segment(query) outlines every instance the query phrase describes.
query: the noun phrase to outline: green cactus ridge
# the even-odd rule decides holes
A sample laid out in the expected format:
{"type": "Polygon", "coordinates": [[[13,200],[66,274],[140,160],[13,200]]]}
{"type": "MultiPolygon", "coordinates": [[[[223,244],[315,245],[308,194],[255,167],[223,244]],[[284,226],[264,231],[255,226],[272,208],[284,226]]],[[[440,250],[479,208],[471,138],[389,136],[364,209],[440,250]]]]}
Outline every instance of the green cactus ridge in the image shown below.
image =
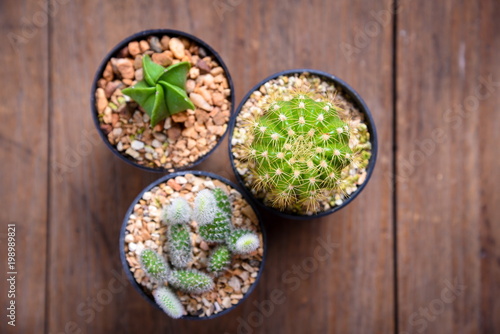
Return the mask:
{"type": "Polygon", "coordinates": [[[178,197],[173,200],[171,204],[164,209],[163,214],[163,221],[168,224],[186,224],[190,222],[191,215],[192,211],[190,206],[188,202],[182,197],[178,197]]]}
{"type": "Polygon", "coordinates": [[[213,222],[205,225],[199,226],[199,234],[201,238],[208,242],[224,242],[227,236],[231,230],[231,222],[230,217],[227,216],[225,212],[217,211],[213,222]]]}
{"type": "Polygon", "coordinates": [[[152,280],[158,283],[162,283],[166,281],[168,277],[170,269],[164,258],[155,251],[149,248],[142,250],[139,256],[139,262],[141,267],[148,277],[152,280]]]}
{"type": "Polygon", "coordinates": [[[315,99],[305,93],[298,92],[291,95],[290,100],[279,97],[273,98],[263,116],[257,117],[252,127],[253,141],[247,147],[249,159],[252,167],[251,171],[254,176],[252,186],[254,190],[268,192],[273,200],[272,206],[283,211],[301,205],[312,211],[318,210],[318,202],[325,194],[340,188],[342,169],[351,164],[352,158],[352,152],[349,146],[350,128],[340,117],[336,106],[327,98],[315,99]]]}
{"type": "Polygon", "coordinates": [[[225,191],[220,188],[216,187],[213,191],[214,196],[216,200],[218,209],[229,217],[232,215],[231,207],[231,203],[228,196],[225,192],[225,191]]]}
{"type": "Polygon", "coordinates": [[[213,272],[219,273],[227,269],[231,261],[231,254],[227,246],[221,245],[214,249],[210,257],[209,258],[209,262],[207,267],[208,271],[213,272]]]}
{"type": "Polygon", "coordinates": [[[167,238],[168,240],[168,246],[170,258],[172,265],[178,268],[185,268],[192,259],[192,247],[190,235],[190,227],[187,225],[183,225],[177,224],[169,227],[167,238]]]}
{"type": "Polygon", "coordinates": [[[194,204],[194,208],[192,218],[197,222],[199,226],[205,225],[213,222],[217,212],[217,202],[215,197],[212,191],[208,189],[204,189],[198,193],[195,199],[194,204]]]}
{"type": "Polygon", "coordinates": [[[228,236],[226,240],[228,247],[230,251],[236,254],[246,254],[250,253],[254,251],[259,247],[260,243],[258,236],[253,232],[248,230],[240,229],[236,229],[231,232],[228,236]]]}
{"type": "Polygon", "coordinates": [[[172,115],[187,109],[195,110],[193,102],[189,99],[185,90],[187,74],[191,66],[189,62],[180,62],[165,68],[153,62],[148,54],[142,57],[144,79],[129,87],[122,90],[123,94],[127,95],[137,102],[145,111],[150,117],[150,123],[152,128],[161,121],[172,115]]]}
{"type": "Polygon", "coordinates": [[[194,269],[186,270],[188,269],[182,269],[180,270],[172,270],[169,276],[168,281],[171,286],[184,292],[189,293],[200,294],[212,290],[214,286],[214,284],[211,277],[206,274],[201,272],[194,269]]]}
{"type": "Polygon", "coordinates": [[[160,287],[153,291],[153,296],[155,301],[166,314],[175,319],[182,317],[185,312],[184,308],[179,299],[177,295],[167,287],[160,287]]]}

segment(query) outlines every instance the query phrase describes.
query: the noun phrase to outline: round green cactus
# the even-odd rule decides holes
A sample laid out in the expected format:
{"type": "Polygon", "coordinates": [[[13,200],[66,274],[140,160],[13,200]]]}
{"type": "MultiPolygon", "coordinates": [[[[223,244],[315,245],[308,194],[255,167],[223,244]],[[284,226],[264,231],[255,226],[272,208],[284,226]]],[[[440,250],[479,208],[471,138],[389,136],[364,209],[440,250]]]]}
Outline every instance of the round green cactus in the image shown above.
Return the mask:
{"type": "Polygon", "coordinates": [[[187,225],[183,225],[177,224],[169,227],[167,238],[168,238],[169,252],[171,262],[173,266],[180,268],[185,268],[192,259],[192,247],[190,235],[190,227],[187,225]]]}
{"type": "Polygon", "coordinates": [[[189,270],[186,269],[182,270],[173,270],[170,274],[168,280],[169,284],[173,287],[182,291],[189,293],[200,294],[212,290],[214,286],[214,284],[211,277],[204,273],[193,269],[189,270]]]}
{"type": "Polygon", "coordinates": [[[182,317],[185,312],[184,308],[176,294],[167,287],[160,287],[153,291],[153,296],[155,301],[166,314],[175,319],[182,317]]]}
{"type": "Polygon", "coordinates": [[[151,249],[147,248],[142,250],[139,256],[139,262],[141,267],[148,277],[152,280],[158,283],[162,283],[167,280],[170,269],[164,258],[155,251],[151,249]]]}
{"type": "Polygon", "coordinates": [[[166,223],[171,225],[176,224],[185,224],[189,223],[191,216],[191,208],[188,202],[182,197],[179,197],[174,199],[170,205],[164,208],[162,216],[162,220],[166,223]]]}
{"type": "Polygon", "coordinates": [[[198,193],[196,197],[194,202],[193,219],[197,222],[199,226],[205,225],[213,222],[214,219],[217,212],[217,204],[216,199],[212,191],[208,189],[204,189],[198,193]]]}
{"type": "Polygon", "coordinates": [[[303,92],[296,92],[286,98],[282,96],[273,97],[262,116],[256,118],[251,131],[253,139],[247,146],[248,155],[253,176],[252,185],[255,191],[263,191],[269,194],[272,199],[272,206],[282,211],[300,207],[313,212],[319,210],[319,201],[334,191],[340,189],[341,181],[341,171],[352,162],[352,152],[349,146],[350,130],[348,124],[342,120],[339,114],[339,110],[332,101],[323,97],[315,98],[303,92]]]}
{"type": "Polygon", "coordinates": [[[246,254],[250,253],[254,251],[259,247],[260,243],[258,236],[253,232],[248,230],[240,229],[236,229],[229,234],[226,240],[228,247],[230,251],[236,254],[246,254]]]}
{"type": "Polygon", "coordinates": [[[208,271],[215,272],[217,273],[227,269],[231,261],[231,254],[227,246],[221,245],[214,249],[209,259],[209,262],[207,267],[208,271]]]}

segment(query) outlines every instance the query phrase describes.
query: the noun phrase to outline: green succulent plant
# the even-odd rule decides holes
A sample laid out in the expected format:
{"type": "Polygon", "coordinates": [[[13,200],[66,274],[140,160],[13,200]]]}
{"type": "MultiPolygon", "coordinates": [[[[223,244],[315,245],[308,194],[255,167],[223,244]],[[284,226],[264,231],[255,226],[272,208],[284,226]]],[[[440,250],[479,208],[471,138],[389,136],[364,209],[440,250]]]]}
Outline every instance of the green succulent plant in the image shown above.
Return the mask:
{"type": "Polygon", "coordinates": [[[188,202],[182,197],[176,197],[170,205],[164,208],[162,216],[162,220],[167,224],[171,225],[180,224],[187,224],[190,222],[192,211],[190,206],[188,202]]]}
{"type": "Polygon", "coordinates": [[[158,283],[162,283],[166,281],[169,275],[170,269],[164,258],[155,251],[151,249],[143,249],[139,255],[139,262],[141,267],[148,277],[154,281],[158,283]]]}
{"type": "Polygon", "coordinates": [[[206,274],[202,272],[198,271],[194,269],[183,269],[179,270],[172,270],[169,276],[168,281],[171,286],[184,292],[189,293],[200,294],[209,291],[213,289],[214,285],[212,278],[206,274]]]}
{"type": "Polygon", "coordinates": [[[218,273],[223,271],[227,269],[231,261],[231,253],[226,245],[221,245],[214,249],[210,257],[209,258],[209,262],[207,268],[209,271],[218,273]]]}
{"type": "Polygon", "coordinates": [[[271,205],[281,211],[290,210],[298,207],[314,212],[319,210],[319,201],[323,199],[333,191],[341,189],[342,180],[341,175],[342,170],[352,162],[352,152],[349,146],[350,132],[348,124],[342,120],[339,114],[339,109],[332,100],[322,97],[318,98],[304,92],[295,92],[288,96],[280,95],[272,97],[262,116],[257,116],[251,130],[252,141],[246,145],[252,178],[252,187],[254,191],[262,191],[269,194],[272,201],[271,205]]]}
{"type": "Polygon", "coordinates": [[[174,225],[170,225],[167,236],[170,259],[172,265],[178,268],[185,268],[192,259],[192,247],[190,235],[190,226],[183,224],[178,224],[174,225]]]}
{"type": "Polygon", "coordinates": [[[212,191],[208,189],[204,189],[198,193],[195,199],[194,204],[193,216],[192,217],[198,224],[200,226],[208,224],[213,222],[217,212],[217,202],[215,197],[212,191]]]}
{"type": "Polygon", "coordinates": [[[258,236],[253,232],[248,230],[240,229],[234,229],[228,236],[226,240],[228,247],[230,251],[236,254],[246,254],[250,253],[254,251],[259,247],[260,243],[258,236]]]}
{"type": "MultiPolygon", "coordinates": [[[[210,204],[204,208],[201,206],[197,207],[198,211],[203,210],[215,211],[215,215],[210,222],[199,226],[199,232],[201,237],[208,242],[224,242],[231,229],[231,204],[228,196],[223,189],[217,187],[211,191],[207,189],[200,192],[200,196],[214,197],[210,200],[210,204]],[[211,196],[205,193],[201,193],[205,191],[213,194],[211,196]]],[[[200,215],[211,217],[212,213],[206,214],[201,213],[200,215]]],[[[205,202],[206,200],[201,201],[205,202]]]]}
{"type": "Polygon", "coordinates": [[[187,109],[195,109],[193,102],[188,97],[185,89],[187,74],[191,66],[189,62],[180,62],[166,68],[153,62],[148,54],[142,57],[143,79],[132,86],[122,90],[123,94],[127,95],[137,102],[143,108],[150,118],[150,124],[153,127],[161,121],[172,115],[187,109]]]}
{"type": "Polygon", "coordinates": [[[165,313],[171,317],[175,319],[182,317],[184,313],[184,308],[176,294],[167,287],[160,287],[153,291],[153,296],[156,302],[165,313]]]}

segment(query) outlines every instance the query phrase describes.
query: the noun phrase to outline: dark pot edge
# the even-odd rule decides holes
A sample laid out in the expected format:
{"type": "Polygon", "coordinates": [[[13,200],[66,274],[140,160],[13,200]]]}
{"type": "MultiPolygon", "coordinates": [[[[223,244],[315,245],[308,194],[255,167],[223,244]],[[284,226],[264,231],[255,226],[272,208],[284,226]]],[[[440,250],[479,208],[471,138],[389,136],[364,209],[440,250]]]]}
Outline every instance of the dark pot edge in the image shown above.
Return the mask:
{"type": "Polygon", "coordinates": [[[203,171],[191,171],[178,171],[164,176],[156,180],[147,186],[136,196],[127,210],[120,231],[119,245],[120,259],[122,264],[122,268],[131,284],[138,293],[152,305],[157,309],[163,312],[159,306],[144,292],[142,288],[137,282],[129,269],[130,268],[127,262],[123,246],[128,218],[132,212],[135,205],[142,197],[144,193],[161,183],[165,182],[170,179],[187,174],[193,174],[199,176],[207,176],[225,183],[234,189],[240,192],[244,199],[250,204],[258,219],[263,239],[263,246],[264,250],[258,274],[255,281],[244,296],[239,303],[216,314],[206,317],[184,316],[179,319],[186,320],[210,320],[228,313],[243,303],[254,290],[259,282],[265,265],[267,253],[267,233],[261,216],[252,199],[235,184],[219,175],[203,171]]]}
{"type": "MultiPolygon", "coordinates": [[[[235,94],[233,82],[229,71],[221,56],[212,47],[202,40],[197,37],[185,32],[171,29],[151,29],[136,33],[125,38],[112,48],[102,60],[95,74],[92,82],[90,99],[92,116],[95,127],[104,143],[113,153],[117,157],[129,164],[140,169],[150,172],[163,173],[172,173],[166,168],[153,168],[144,166],[139,164],[134,161],[127,158],[118,151],[109,141],[106,136],[100,128],[100,123],[97,116],[98,114],[95,103],[95,92],[97,88],[97,83],[101,76],[109,59],[126,46],[129,42],[141,39],[148,36],[153,36],[168,35],[172,37],[184,37],[192,40],[204,48],[208,53],[214,57],[219,64],[225,71],[231,93],[230,120],[235,110],[235,94]]],[[[219,146],[228,132],[229,124],[225,132],[219,139],[215,146],[208,152],[197,160],[185,166],[177,168],[173,168],[174,172],[187,170],[199,164],[209,157],[219,146]]]]}
{"type": "Polygon", "coordinates": [[[277,216],[288,219],[299,220],[311,220],[329,215],[345,207],[359,195],[371,178],[375,166],[378,153],[378,140],[376,128],[371,112],[366,104],[359,94],[349,85],[343,80],[329,73],[323,71],[311,69],[292,69],[275,73],[262,80],[251,88],[245,95],[232,116],[229,127],[228,151],[232,169],[241,188],[260,207],[277,216]],[[360,111],[364,113],[366,117],[366,122],[370,136],[370,141],[372,144],[372,154],[367,169],[367,175],[364,183],[357,187],[356,191],[349,196],[342,204],[331,209],[314,215],[300,215],[284,213],[280,211],[265,205],[262,201],[256,198],[245,185],[234,164],[234,160],[232,152],[232,140],[233,134],[236,124],[236,120],[243,106],[253,92],[259,89],[262,85],[271,80],[283,76],[303,73],[305,72],[328,79],[333,82],[336,86],[340,86],[344,92],[348,94],[359,107],[360,111]]]}

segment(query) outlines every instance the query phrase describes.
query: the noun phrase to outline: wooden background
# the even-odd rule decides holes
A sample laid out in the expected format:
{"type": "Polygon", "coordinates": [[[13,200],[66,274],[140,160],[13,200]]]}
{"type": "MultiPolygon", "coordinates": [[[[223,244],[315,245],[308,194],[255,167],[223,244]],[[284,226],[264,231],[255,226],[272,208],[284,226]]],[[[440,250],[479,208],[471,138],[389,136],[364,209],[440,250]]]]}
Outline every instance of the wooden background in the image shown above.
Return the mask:
{"type": "MultiPolygon", "coordinates": [[[[2,225],[0,236],[2,272],[6,261],[6,224],[17,223],[17,327],[6,326],[7,287],[2,273],[0,333],[385,333],[500,333],[500,149],[500,2],[496,0],[399,0],[395,7],[391,0],[286,0],[268,1],[216,0],[126,0],[116,1],[78,0],[0,0],[0,76],[2,80],[0,112],[0,218],[2,225]],[[309,222],[286,221],[266,215],[269,242],[266,267],[258,288],[245,303],[227,315],[208,322],[173,321],[148,305],[129,285],[118,280],[122,273],[118,249],[118,234],[125,210],[141,189],[160,176],[140,171],[115,158],[98,137],[91,118],[89,103],[91,80],[102,57],[125,36],[148,28],[173,28],[194,34],[213,46],[224,58],[234,80],[237,102],[257,82],[276,71],[305,67],[328,71],[346,80],[362,95],[374,115],[379,135],[380,150],[376,171],[364,192],[346,208],[328,217],[309,222]],[[314,257],[319,238],[336,244],[331,256],[315,270],[300,277],[292,272],[314,257]],[[257,304],[269,299],[274,289],[282,290],[287,302],[277,305],[261,325],[255,315],[257,304]],[[243,330],[242,322],[254,324],[243,330]]],[[[200,168],[231,178],[226,142],[200,168]]]]}

